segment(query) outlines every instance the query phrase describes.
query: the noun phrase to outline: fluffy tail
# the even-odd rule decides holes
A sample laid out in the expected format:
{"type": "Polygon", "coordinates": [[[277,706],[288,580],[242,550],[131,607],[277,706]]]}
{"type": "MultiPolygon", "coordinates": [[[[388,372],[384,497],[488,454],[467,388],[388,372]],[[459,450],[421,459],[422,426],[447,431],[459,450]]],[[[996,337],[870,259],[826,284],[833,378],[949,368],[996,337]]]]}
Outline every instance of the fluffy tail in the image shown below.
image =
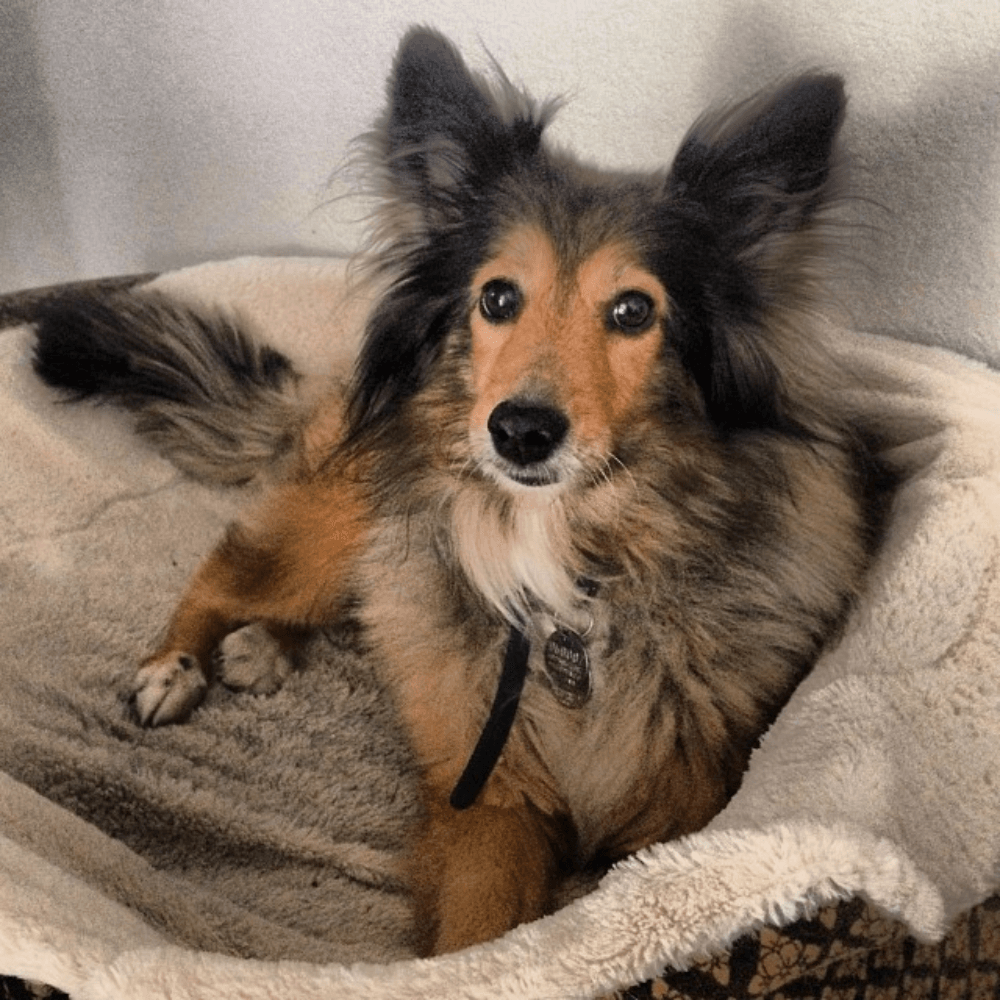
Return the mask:
{"type": "Polygon", "coordinates": [[[300,378],[286,356],[256,341],[226,318],[205,316],[153,292],[89,293],[73,292],[44,302],[36,313],[35,371],[47,385],[71,392],[75,398],[114,402],[138,414],[137,431],[177,466],[198,479],[221,484],[240,484],[280,462],[296,445],[308,410],[299,393],[300,378]]]}

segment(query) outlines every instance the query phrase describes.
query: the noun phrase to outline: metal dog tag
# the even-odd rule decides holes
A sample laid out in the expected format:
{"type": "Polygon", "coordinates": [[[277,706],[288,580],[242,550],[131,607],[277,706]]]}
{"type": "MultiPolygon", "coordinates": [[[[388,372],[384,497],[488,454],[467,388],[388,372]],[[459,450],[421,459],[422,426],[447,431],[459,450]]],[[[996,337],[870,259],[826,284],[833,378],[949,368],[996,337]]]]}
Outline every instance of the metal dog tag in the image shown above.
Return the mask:
{"type": "Polygon", "coordinates": [[[592,680],[588,654],[582,639],[576,632],[561,626],[547,638],[544,650],[544,661],[546,674],[554,696],[561,705],[568,708],[579,708],[586,704],[592,693],[592,680]]]}

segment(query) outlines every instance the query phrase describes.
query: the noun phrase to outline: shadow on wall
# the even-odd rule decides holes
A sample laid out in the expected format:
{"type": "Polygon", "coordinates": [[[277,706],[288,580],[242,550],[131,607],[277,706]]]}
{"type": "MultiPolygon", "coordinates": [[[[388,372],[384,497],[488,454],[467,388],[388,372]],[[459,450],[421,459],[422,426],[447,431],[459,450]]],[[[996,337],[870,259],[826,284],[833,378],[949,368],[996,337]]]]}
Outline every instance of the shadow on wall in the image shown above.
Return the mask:
{"type": "Polygon", "coordinates": [[[910,88],[906,102],[884,113],[874,113],[869,103],[858,99],[845,137],[860,198],[850,207],[849,218],[871,229],[870,237],[859,237],[853,246],[863,266],[853,276],[853,301],[846,303],[857,326],[927,343],[944,343],[1000,367],[1000,59],[997,55],[990,64],[957,67],[952,73],[910,88]]]}
{"type": "MultiPolygon", "coordinates": [[[[851,199],[840,212],[848,226],[846,261],[835,272],[834,291],[848,322],[859,328],[924,343],[945,345],[1000,368],[1000,53],[977,62],[957,60],[949,70],[928,77],[926,66],[900,64],[895,50],[891,67],[857,61],[850,70],[836,64],[819,67],[845,73],[850,104],[842,138],[848,158],[851,199]]],[[[774,17],[774,9],[755,4],[730,20],[706,66],[701,88],[708,96],[751,93],[767,80],[813,67],[803,61],[795,30],[774,17]]],[[[813,38],[814,47],[825,48],[825,40],[813,38]]]]}
{"type": "MultiPolygon", "coordinates": [[[[697,110],[727,96],[751,93],[763,82],[810,64],[816,53],[839,51],[845,62],[850,104],[844,135],[858,198],[843,208],[850,229],[848,260],[835,287],[846,315],[855,326],[923,342],[942,343],[1000,366],[1000,53],[986,56],[929,75],[928,61],[911,65],[900,60],[906,40],[887,42],[885,63],[852,55],[844,38],[823,36],[818,19],[793,5],[751,2],[710,7],[696,27],[684,21],[673,44],[658,47],[668,85],[681,64],[700,67],[698,79],[687,78],[680,98],[697,110]]],[[[39,57],[36,4],[29,0],[0,0],[0,292],[78,275],[87,256],[80,206],[64,194],[69,180],[81,172],[73,163],[60,163],[60,136],[39,57]]],[[[220,167],[210,135],[217,122],[211,115],[196,119],[197,135],[179,110],[166,104],[146,116],[153,124],[136,138],[149,171],[141,188],[130,188],[127,207],[110,219],[98,214],[101,235],[127,256],[121,241],[148,266],[162,268],[205,257],[205,230],[228,235],[215,257],[259,239],[274,252],[303,252],[287,240],[287,217],[308,210],[309,191],[294,186],[271,160],[261,160],[285,187],[274,192],[275,209],[263,214],[244,205],[238,164],[220,167]],[[170,156],[187,147],[183,172],[175,169],[170,156]],[[203,212],[191,214],[186,205],[199,197],[203,212]],[[233,227],[245,216],[245,230],[233,227]]],[[[327,226],[322,204],[316,204],[315,243],[323,243],[326,227],[339,233],[339,219],[327,226]]],[[[328,128],[336,104],[321,99],[317,131],[328,128]]],[[[284,132],[262,128],[273,149],[283,149],[284,132]]],[[[307,142],[295,155],[313,155],[307,142]]],[[[676,123],[678,138],[691,119],[676,123]]],[[[937,66],[952,48],[945,44],[937,66]]]]}

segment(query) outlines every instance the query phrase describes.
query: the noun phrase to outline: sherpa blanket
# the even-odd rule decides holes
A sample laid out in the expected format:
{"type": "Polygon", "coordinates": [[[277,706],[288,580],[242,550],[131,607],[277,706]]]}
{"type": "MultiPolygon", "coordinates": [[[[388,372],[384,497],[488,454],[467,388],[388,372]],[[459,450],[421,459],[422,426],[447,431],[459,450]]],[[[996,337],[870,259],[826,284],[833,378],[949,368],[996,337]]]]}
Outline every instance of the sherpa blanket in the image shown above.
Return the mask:
{"type": "MultiPolygon", "coordinates": [[[[272,696],[216,690],[187,725],[147,731],[129,721],[123,698],[136,661],[153,643],[184,581],[248,491],[209,489],[184,478],[131,435],[129,417],[115,410],[60,403],[32,377],[29,326],[0,333],[0,972],[43,981],[85,1000],[242,1000],[489,997],[522,1000],[591,997],[715,953],[762,924],[782,926],[849,896],[867,900],[929,942],[1000,885],[1000,374],[941,350],[830,328],[829,348],[860,377],[849,402],[881,428],[887,457],[904,476],[869,589],[840,643],[824,655],[766,736],[737,795],[706,830],[627,859],[588,892],[552,916],[461,954],[425,961],[411,959],[408,909],[395,866],[416,811],[411,761],[354,636],[333,630],[314,637],[307,666],[272,696]]],[[[368,304],[340,262],[285,259],[206,265],[155,279],[169,293],[229,309],[312,371],[348,366],[368,304]]]]}

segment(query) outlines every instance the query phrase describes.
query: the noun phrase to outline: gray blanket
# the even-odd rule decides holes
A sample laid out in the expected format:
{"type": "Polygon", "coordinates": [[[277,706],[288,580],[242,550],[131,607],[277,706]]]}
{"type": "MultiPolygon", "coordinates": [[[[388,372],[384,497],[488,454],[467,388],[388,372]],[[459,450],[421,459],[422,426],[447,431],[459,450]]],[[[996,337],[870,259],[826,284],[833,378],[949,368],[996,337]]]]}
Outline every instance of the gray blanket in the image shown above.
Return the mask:
{"type": "MultiPolygon", "coordinates": [[[[953,919],[1000,884],[1000,374],[945,352],[830,328],[831,349],[865,378],[851,402],[887,429],[888,456],[906,476],[868,595],[839,646],[825,655],[766,737],[737,796],[707,830],[624,862],[594,890],[553,916],[466,953],[426,962],[411,961],[409,910],[396,873],[400,847],[416,809],[411,764],[388,705],[349,630],[315,636],[304,668],[271,697],[217,690],[186,726],[144,731],[129,720],[124,697],[137,659],[152,646],[188,574],[247,495],[197,486],[142,446],[122,412],[57,403],[30,373],[30,329],[0,332],[0,972],[41,979],[77,996],[104,1000],[419,997],[559,998],[593,996],[719,949],[758,925],[787,923],[832,900],[859,893],[902,920],[921,938],[938,939],[953,919]]],[[[367,301],[353,290],[340,263],[303,260],[246,260],[196,268],[157,279],[170,294],[222,304],[313,370],[342,369],[352,357],[367,301]]]]}

